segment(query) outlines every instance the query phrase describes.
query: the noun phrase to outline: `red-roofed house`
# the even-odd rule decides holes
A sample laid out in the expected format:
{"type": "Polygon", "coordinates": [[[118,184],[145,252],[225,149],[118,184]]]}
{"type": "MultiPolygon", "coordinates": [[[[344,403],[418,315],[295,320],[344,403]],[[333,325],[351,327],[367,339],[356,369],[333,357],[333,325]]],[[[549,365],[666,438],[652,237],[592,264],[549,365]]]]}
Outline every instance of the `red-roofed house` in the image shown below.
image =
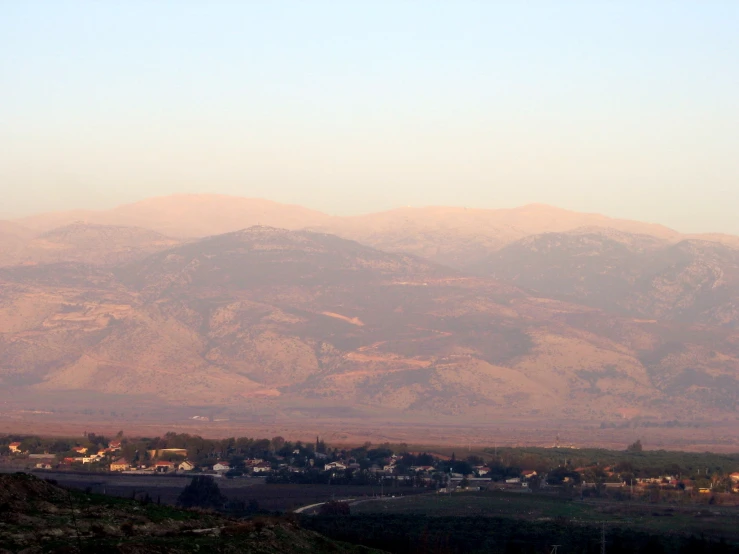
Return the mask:
{"type": "Polygon", "coordinates": [[[19,453],[21,452],[20,448],[21,444],[20,442],[14,442],[9,444],[9,448],[11,453],[19,453]]]}
{"type": "Polygon", "coordinates": [[[268,463],[262,462],[253,466],[253,473],[267,473],[271,472],[271,465],[268,463]]]}
{"type": "Polygon", "coordinates": [[[154,471],[161,473],[165,473],[176,470],[176,464],[173,462],[162,461],[158,461],[154,466],[154,471]]]}
{"type": "Polygon", "coordinates": [[[111,463],[110,467],[110,471],[126,471],[130,469],[130,464],[126,459],[122,458],[111,463]]]}

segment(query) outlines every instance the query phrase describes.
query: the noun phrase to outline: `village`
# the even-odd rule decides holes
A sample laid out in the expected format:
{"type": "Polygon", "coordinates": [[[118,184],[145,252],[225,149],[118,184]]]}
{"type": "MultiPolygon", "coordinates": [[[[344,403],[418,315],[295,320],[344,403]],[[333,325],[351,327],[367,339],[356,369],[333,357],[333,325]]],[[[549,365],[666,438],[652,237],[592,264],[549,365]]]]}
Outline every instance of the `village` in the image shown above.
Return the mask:
{"type": "Polygon", "coordinates": [[[429,452],[413,452],[402,446],[366,444],[355,448],[330,447],[317,438],[315,443],[290,442],[280,437],[269,439],[229,439],[218,441],[171,433],[162,438],[148,439],[108,438],[91,434],[83,441],[66,441],[28,437],[21,440],[0,439],[0,461],[4,466],[22,470],[121,474],[132,475],[209,475],[217,479],[263,478],[267,484],[382,485],[423,488],[444,493],[467,491],[502,490],[521,492],[564,490],[573,496],[654,497],[661,492],[694,495],[739,494],[739,471],[726,472],[697,468],[688,473],[678,467],[671,467],[671,471],[661,471],[657,468],[635,468],[628,461],[606,466],[598,463],[574,467],[568,462],[548,465],[540,460],[527,469],[515,460],[504,461],[472,455],[466,457],[429,452]]]}

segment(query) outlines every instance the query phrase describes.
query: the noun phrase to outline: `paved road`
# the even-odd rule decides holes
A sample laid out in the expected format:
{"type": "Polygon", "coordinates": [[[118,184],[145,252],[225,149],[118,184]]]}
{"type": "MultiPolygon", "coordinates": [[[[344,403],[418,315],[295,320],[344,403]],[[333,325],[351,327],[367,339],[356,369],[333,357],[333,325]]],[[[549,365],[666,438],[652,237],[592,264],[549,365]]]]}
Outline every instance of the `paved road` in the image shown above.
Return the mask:
{"type": "MultiPolygon", "coordinates": [[[[350,506],[353,506],[368,502],[379,501],[387,501],[392,500],[398,498],[404,498],[401,496],[386,496],[382,497],[378,497],[358,499],[348,498],[350,499],[337,499],[338,501],[345,502],[349,503],[350,506]]],[[[310,510],[318,508],[328,502],[322,502],[308,505],[295,509],[293,513],[305,513],[310,510]]]]}

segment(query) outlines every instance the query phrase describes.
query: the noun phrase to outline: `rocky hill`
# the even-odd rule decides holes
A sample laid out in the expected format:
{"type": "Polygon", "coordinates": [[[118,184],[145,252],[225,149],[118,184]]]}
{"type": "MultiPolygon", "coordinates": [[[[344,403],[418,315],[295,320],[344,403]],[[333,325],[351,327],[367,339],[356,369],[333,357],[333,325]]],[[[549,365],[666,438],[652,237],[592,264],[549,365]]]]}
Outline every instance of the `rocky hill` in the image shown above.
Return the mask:
{"type": "MultiPolygon", "coordinates": [[[[305,408],[317,413],[343,409],[360,417],[407,421],[440,417],[469,421],[498,417],[552,420],[564,418],[592,421],[642,415],[664,420],[733,416],[739,392],[739,334],[731,327],[692,327],[677,317],[673,321],[615,316],[602,310],[533,294],[487,277],[475,277],[410,255],[385,253],[332,235],[259,226],[184,244],[111,269],[73,263],[0,268],[0,374],[4,395],[24,390],[47,396],[77,391],[100,398],[154,399],[170,405],[259,407],[280,414],[305,408]]],[[[622,237],[606,243],[616,266],[622,249],[663,252],[660,239],[622,237]]],[[[673,257],[690,249],[690,243],[667,248],[673,257]]]]}
{"type": "Polygon", "coordinates": [[[132,227],[90,224],[81,222],[77,222],[42,233],[33,238],[18,241],[17,247],[0,262],[4,265],[40,264],[74,262],[96,265],[115,265],[139,259],[149,254],[174,246],[180,242],[147,229],[132,227]]]}
{"type": "Polygon", "coordinates": [[[535,204],[512,209],[491,210],[442,207],[406,208],[351,218],[335,218],[325,227],[329,232],[364,243],[385,251],[412,253],[456,268],[466,268],[507,245],[528,236],[548,232],[563,232],[585,227],[599,226],[623,232],[646,234],[668,240],[679,238],[679,233],[659,225],[609,218],[601,215],[580,213],[549,206],[535,204]]]}
{"type": "Polygon", "coordinates": [[[79,221],[96,224],[147,228],[172,237],[201,237],[231,232],[256,225],[262,225],[295,230],[306,229],[338,235],[386,251],[410,253],[456,267],[463,267],[510,243],[530,235],[548,232],[564,232],[587,226],[606,227],[629,233],[646,234],[673,241],[680,240],[680,233],[660,225],[610,218],[602,215],[581,213],[544,205],[536,204],[510,209],[475,209],[448,207],[405,208],[353,217],[334,217],[298,206],[277,203],[265,200],[218,195],[176,195],[149,199],[109,210],[91,211],[52,212],[24,218],[17,223],[39,232],[47,231],[79,221]]]}
{"type": "Polygon", "coordinates": [[[548,233],[525,238],[491,255],[473,268],[479,273],[524,287],[542,295],[602,308],[622,315],[686,323],[735,328],[739,327],[739,250],[716,242],[691,239],[672,244],[650,236],[616,233],[611,230],[585,230],[567,233],[548,233]]]}

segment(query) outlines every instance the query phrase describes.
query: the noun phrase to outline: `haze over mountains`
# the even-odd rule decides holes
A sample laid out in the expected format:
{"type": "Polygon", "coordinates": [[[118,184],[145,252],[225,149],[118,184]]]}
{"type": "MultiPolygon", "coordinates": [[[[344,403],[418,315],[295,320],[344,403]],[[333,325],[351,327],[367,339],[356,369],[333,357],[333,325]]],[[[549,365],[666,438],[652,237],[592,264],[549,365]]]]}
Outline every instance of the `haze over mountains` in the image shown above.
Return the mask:
{"type": "Polygon", "coordinates": [[[173,404],[235,406],[290,414],[341,409],[364,417],[417,419],[440,414],[465,421],[504,416],[534,419],[612,420],[640,415],[659,421],[735,417],[739,388],[739,252],[735,237],[688,237],[664,227],[535,205],[509,210],[470,210],[462,208],[408,208],[359,217],[337,217],[267,201],[200,195],[157,198],[108,211],[43,214],[0,225],[0,375],[3,391],[24,390],[52,396],[73,391],[156,399],[173,404]]]}

